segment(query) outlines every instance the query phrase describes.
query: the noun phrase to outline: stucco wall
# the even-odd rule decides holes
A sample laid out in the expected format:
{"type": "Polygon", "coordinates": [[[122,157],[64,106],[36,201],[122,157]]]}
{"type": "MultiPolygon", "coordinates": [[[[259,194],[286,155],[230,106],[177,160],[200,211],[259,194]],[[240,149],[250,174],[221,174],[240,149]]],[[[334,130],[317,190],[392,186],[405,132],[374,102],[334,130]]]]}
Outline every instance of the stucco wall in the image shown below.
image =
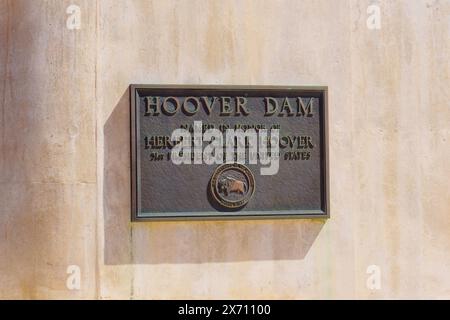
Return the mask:
{"type": "Polygon", "coordinates": [[[364,0],[214,1],[75,0],[71,1],[0,0],[0,103],[1,107],[0,206],[0,298],[420,298],[450,298],[450,147],[450,1],[368,1],[364,0]],[[128,86],[132,83],[165,84],[324,85],[329,87],[329,124],[331,220],[202,221],[130,223],[129,103],[128,86]],[[67,266],[78,265],[82,274],[80,291],[66,288],[67,266]],[[381,29],[370,30],[366,25],[368,5],[377,4],[381,9],[381,29]],[[368,265],[380,266],[382,288],[372,291],[366,286],[368,265]],[[71,3],[80,6],[81,29],[67,29],[67,8],[71,3]]]}

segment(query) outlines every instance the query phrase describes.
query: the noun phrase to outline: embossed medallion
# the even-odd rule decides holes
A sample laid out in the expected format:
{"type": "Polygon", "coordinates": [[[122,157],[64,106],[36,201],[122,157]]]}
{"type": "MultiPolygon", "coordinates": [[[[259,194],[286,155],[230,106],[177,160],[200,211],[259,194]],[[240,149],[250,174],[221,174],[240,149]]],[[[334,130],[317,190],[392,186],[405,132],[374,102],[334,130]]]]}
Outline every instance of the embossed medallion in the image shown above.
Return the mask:
{"type": "Polygon", "coordinates": [[[218,204],[224,207],[233,209],[240,208],[246,205],[254,194],[255,188],[255,182],[254,177],[249,168],[241,164],[234,163],[232,164],[224,164],[218,167],[213,173],[210,184],[211,193],[218,204]]]}

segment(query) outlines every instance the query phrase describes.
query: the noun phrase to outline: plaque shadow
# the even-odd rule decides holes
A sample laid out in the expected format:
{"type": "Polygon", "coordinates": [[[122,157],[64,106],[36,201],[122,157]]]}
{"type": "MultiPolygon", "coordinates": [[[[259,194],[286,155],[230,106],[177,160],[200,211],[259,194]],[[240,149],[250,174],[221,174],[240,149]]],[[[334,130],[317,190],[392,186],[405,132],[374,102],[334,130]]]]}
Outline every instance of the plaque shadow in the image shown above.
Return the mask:
{"type": "Polygon", "coordinates": [[[299,260],[304,259],[327,219],[275,219],[253,220],[190,220],[139,222],[131,222],[130,141],[130,108],[129,89],[126,89],[104,125],[103,130],[104,137],[103,162],[103,205],[102,210],[104,226],[104,264],[109,265],[144,264],[230,262],[261,260],[299,260]]]}

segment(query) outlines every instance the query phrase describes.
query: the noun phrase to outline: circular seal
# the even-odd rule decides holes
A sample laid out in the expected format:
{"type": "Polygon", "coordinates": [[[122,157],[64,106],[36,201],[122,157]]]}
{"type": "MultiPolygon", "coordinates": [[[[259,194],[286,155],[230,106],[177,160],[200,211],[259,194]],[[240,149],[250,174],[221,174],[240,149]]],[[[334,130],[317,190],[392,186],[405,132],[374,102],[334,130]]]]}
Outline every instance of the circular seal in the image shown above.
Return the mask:
{"type": "Polygon", "coordinates": [[[244,165],[235,163],[231,163],[229,164],[223,164],[216,168],[211,178],[210,186],[212,195],[217,203],[224,207],[234,209],[240,208],[247,204],[251,197],[253,196],[255,188],[255,182],[254,177],[249,168],[244,165]]]}

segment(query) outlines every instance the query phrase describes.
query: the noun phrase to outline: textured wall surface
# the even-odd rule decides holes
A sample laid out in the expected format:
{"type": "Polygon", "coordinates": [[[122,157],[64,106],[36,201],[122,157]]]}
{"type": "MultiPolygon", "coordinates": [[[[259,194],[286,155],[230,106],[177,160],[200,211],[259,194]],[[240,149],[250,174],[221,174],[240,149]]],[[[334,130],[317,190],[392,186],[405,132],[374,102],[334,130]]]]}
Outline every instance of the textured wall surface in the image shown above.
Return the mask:
{"type": "Polygon", "coordinates": [[[57,0],[0,0],[0,150],[0,298],[399,298],[450,298],[450,43],[450,0],[391,1],[341,0],[237,1],[57,0]],[[318,85],[329,86],[329,125],[331,220],[197,221],[130,223],[129,100],[128,86],[132,83],[163,84],[318,85]],[[68,265],[80,266],[81,284],[79,291],[66,288],[68,265]],[[371,291],[366,284],[369,265],[378,265],[381,272],[381,289],[371,291]],[[67,7],[73,3],[80,7],[81,29],[67,29],[67,7]],[[377,4],[381,10],[381,29],[367,28],[367,6],[377,4]]]}

